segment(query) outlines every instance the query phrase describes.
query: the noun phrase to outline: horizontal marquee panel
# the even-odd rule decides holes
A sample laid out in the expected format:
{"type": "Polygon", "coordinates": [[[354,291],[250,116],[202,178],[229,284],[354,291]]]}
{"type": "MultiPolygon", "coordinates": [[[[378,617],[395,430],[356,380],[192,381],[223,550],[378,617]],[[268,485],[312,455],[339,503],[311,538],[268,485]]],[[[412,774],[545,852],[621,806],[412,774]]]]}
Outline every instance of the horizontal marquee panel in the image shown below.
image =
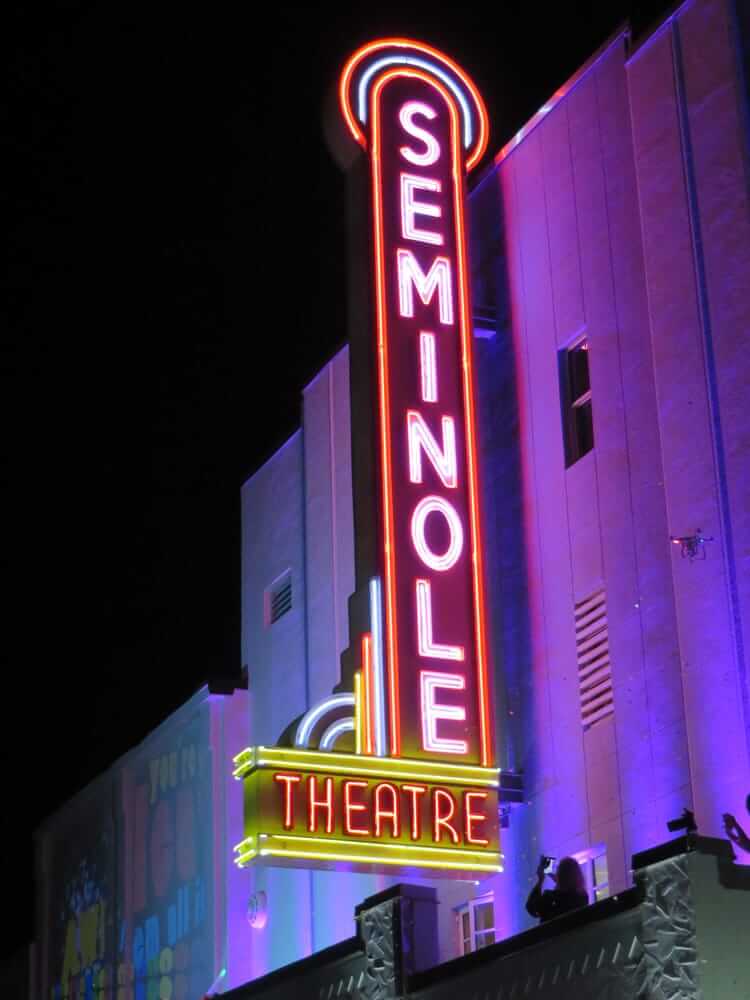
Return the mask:
{"type": "Polygon", "coordinates": [[[262,747],[246,750],[235,759],[235,776],[245,783],[245,839],[235,848],[236,862],[241,867],[255,863],[393,873],[395,868],[428,869],[434,874],[493,874],[502,870],[498,826],[498,773],[495,769],[391,758],[368,759],[357,755],[262,747]]]}

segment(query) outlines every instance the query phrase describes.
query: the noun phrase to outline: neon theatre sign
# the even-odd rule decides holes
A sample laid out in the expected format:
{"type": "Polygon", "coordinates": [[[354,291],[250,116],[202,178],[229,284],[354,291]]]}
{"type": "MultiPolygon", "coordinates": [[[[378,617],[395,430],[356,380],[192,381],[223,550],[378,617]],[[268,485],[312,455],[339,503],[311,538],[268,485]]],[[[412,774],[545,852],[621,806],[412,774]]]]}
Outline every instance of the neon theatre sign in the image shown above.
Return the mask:
{"type": "Polygon", "coordinates": [[[340,81],[340,105],[347,127],[369,156],[376,340],[377,428],[381,563],[369,584],[370,628],[360,639],[361,663],[352,692],[340,692],[313,708],[299,721],[293,747],[252,748],[235,758],[235,775],[245,781],[246,837],[236,849],[239,865],[256,861],[390,871],[395,867],[471,873],[501,871],[498,832],[498,773],[494,763],[486,641],[473,379],[472,333],[465,212],[465,175],[482,157],[487,144],[487,116],[476,86],[451,59],[426,45],[401,39],[386,39],[363,46],[347,62],[340,81]],[[353,737],[354,754],[333,749],[353,737]]]}

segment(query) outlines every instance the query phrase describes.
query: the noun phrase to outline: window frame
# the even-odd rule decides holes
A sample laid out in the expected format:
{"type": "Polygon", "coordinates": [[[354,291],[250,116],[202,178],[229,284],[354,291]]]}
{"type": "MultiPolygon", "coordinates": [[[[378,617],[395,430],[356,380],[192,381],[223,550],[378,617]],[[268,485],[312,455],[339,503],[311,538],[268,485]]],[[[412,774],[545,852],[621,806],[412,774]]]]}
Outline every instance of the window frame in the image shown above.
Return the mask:
{"type": "Polygon", "coordinates": [[[610,896],[610,878],[606,844],[601,843],[571,855],[579,864],[583,872],[590,904],[593,904],[610,896]],[[596,879],[596,861],[602,858],[607,862],[607,880],[599,882],[596,879]],[[597,893],[603,893],[599,897],[597,893]]]}
{"type": "Polygon", "coordinates": [[[455,909],[458,946],[459,955],[465,955],[497,942],[497,934],[496,917],[494,905],[494,892],[488,892],[467,901],[455,909]],[[476,928],[476,910],[488,904],[492,907],[492,926],[488,927],[476,928]],[[492,933],[494,941],[481,944],[477,944],[477,937],[492,933]],[[466,946],[467,940],[464,936],[463,927],[466,915],[469,919],[469,927],[468,950],[466,946]]]}
{"type": "Polygon", "coordinates": [[[563,433],[565,468],[569,468],[595,448],[595,440],[593,422],[593,411],[589,356],[590,347],[587,333],[583,331],[558,351],[558,364],[563,433]],[[588,388],[577,396],[573,397],[573,380],[571,368],[571,356],[578,350],[586,351],[586,371],[588,388]],[[578,415],[587,406],[589,411],[590,446],[586,447],[579,434],[577,425],[578,415]]]}

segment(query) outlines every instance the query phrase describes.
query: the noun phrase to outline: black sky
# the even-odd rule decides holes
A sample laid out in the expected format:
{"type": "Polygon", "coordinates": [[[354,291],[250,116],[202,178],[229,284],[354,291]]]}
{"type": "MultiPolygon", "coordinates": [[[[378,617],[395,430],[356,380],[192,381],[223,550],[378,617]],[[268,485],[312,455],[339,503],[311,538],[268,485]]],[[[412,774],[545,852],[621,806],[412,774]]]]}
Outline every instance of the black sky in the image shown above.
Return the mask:
{"type": "MultiPolygon", "coordinates": [[[[624,1],[559,4],[517,3],[441,8],[426,4],[350,9],[275,7],[274,21],[254,21],[248,5],[23,4],[0,15],[3,86],[0,132],[5,232],[0,321],[5,592],[2,648],[4,690],[2,855],[7,863],[0,954],[10,952],[31,935],[31,833],[41,819],[147,732],[213,673],[239,670],[239,487],[297,425],[300,389],[345,339],[343,182],[322,138],[322,102],[343,60],[359,43],[384,34],[409,34],[449,51],[474,77],[488,102],[493,124],[490,150],[499,148],[632,11],[624,1]]],[[[639,23],[663,4],[639,5],[639,23]]]]}

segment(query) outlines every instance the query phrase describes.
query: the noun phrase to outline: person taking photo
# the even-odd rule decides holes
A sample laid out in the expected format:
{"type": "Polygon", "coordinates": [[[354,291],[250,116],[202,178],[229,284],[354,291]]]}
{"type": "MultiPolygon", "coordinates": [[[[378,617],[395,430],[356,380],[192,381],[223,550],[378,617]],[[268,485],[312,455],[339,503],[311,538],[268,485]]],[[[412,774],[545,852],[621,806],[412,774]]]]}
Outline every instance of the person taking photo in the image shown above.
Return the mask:
{"type": "Polygon", "coordinates": [[[571,857],[565,857],[560,860],[555,873],[547,870],[550,859],[542,855],[536,872],[537,880],[526,901],[526,909],[530,915],[539,919],[542,923],[577,909],[587,906],[589,902],[583,873],[577,861],[571,857]],[[556,888],[543,891],[544,879],[548,875],[556,884],[556,888]]]}

